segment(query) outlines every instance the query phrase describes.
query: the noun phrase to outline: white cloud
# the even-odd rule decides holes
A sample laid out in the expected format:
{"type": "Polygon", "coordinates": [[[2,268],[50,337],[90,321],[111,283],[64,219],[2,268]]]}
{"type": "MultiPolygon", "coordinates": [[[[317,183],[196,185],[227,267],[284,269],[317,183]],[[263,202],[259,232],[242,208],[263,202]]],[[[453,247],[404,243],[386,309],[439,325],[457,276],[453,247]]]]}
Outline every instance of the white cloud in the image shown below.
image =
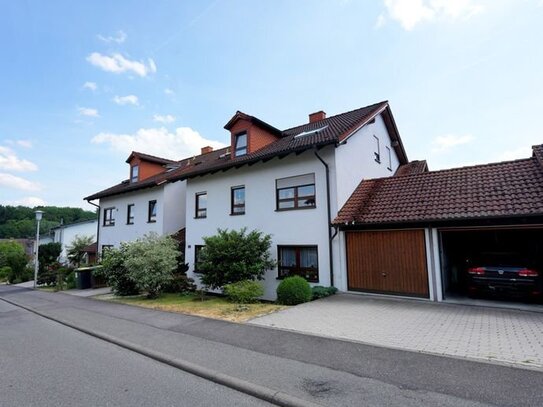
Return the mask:
{"type": "Polygon", "coordinates": [[[446,134],[448,135],[439,136],[432,141],[433,148],[432,151],[435,152],[444,152],[453,148],[457,146],[469,143],[473,140],[473,136],[469,134],[459,135],[461,134],[446,134]]]}
{"type": "Polygon", "coordinates": [[[187,127],[183,127],[177,128],[173,133],[164,128],[160,128],[154,128],[140,129],[134,134],[99,133],[91,141],[96,144],[109,144],[110,148],[126,155],[133,151],[138,151],[166,158],[177,160],[191,156],[200,154],[201,147],[209,145],[215,148],[225,147],[223,143],[203,138],[199,133],[192,129],[187,127]]]}
{"type": "Polygon", "coordinates": [[[165,90],[164,88],[164,93],[167,95],[174,95],[175,93],[172,89],[168,88],[166,88],[165,90]]]}
{"type": "Polygon", "coordinates": [[[97,52],[93,52],[87,57],[87,61],[105,71],[116,73],[132,72],[142,77],[144,77],[151,73],[155,73],[157,69],[155,63],[152,59],[148,59],[148,62],[132,60],[126,58],[122,55],[118,53],[115,53],[110,56],[104,55],[97,52]]]}
{"type": "Polygon", "coordinates": [[[41,190],[41,187],[38,183],[30,181],[26,179],[6,173],[0,173],[0,186],[10,188],[23,190],[30,191],[36,191],[41,190]]]}
{"type": "Polygon", "coordinates": [[[153,120],[161,123],[166,124],[174,122],[177,119],[172,115],[160,115],[156,114],[153,116],[153,120]]]}
{"type": "Polygon", "coordinates": [[[507,161],[525,158],[528,158],[532,156],[532,148],[528,145],[512,150],[509,150],[502,153],[497,156],[497,160],[495,161],[507,161]]]}
{"type": "Polygon", "coordinates": [[[40,198],[38,197],[30,196],[28,197],[24,197],[20,199],[14,200],[8,200],[2,201],[4,205],[19,206],[19,205],[24,206],[30,207],[45,206],[47,205],[47,202],[40,198]]]}
{"type": "Polygon", "coordinates": [[[114,102],[119,105],[127,105],[125,104],[139,105],[139,100],[137,96],[133,95],[128,95],[126,96],[115,96],[113,99],[114,102]]]}
{"type": "Polygon", "coordinates": [[[32,145],[32,141],[28,140],[24,140],[20,139],[22,140],[16,140],[16,144],[20,146],[20,147],[27,148],[32,148],[33,144],[32,145]]]}
{"type": "Polygon", "coordinates": [[[127,36],[122,30],[119,30],[116,34],[115,36],[107,36],[97,35],[97,38],[104,42],[109,43],[114,42],[120,44],[124,42],[126,40],[127,36]]]}
{"type": "Polygon", "coordinates": [[[417,25],[424,22],[430,22],[449,19],[450,20],[467,19],[485,10],[479,0],[384,0],[384,4],[386,8],[386,13],[380,15],[375,26],[379,27],[383,25],[387,17],[400,23],[404,29],[411,30],[417,25]]]}
{"type": "Polygon", "coordinates": [[[85,82],[83,85],[84,90],[85,89],[88,89],[92,91],[96,91],[97,89],[97,84],[94,82],[85,82]]]}
{"type": "Polygon", "coordinates": [[[21,159],[17,156],[13,150],[7,147],[0,146],[0,169],[4,170],[24,172],[29,171],[35,171],[39,168],[35,164],[27,160],[21,159]]]}
{"type": "Polygon", "coordinates": [[[81,107],[78,107],[78,111],[80,115],[91,117],[99,117],[99,115],[97,109],[81,107]]]}

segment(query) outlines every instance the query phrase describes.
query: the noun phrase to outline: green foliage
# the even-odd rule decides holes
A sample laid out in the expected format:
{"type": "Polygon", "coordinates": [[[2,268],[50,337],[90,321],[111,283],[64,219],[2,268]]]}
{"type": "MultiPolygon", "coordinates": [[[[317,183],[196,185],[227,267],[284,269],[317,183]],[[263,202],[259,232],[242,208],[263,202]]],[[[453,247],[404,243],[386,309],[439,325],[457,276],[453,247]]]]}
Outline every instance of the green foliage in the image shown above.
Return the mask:
{"type": "Polygon", "coordinates": [[[76,288],[75,273],[76,272],[72,269],[71,269],[66,273],[65,277],[66,289],[72,289],[76,288]]]}
{"type": "MultiPolygon", "coordinates": [[[[132,295],[143,291],[147,293],[148,298],[156,298],[164,289],[175,285],[175,277],[178,270],[178,259],[180,255],[177,242],[169,236],[159,237],[155,232],[135,241],[121,244],[120,249],[108,249],[103,255],[103,272],[109,284],[117,295],[132,295]]],[[[177,281],[178,289],[189,289],[193,288],[193,283],[187,279],[183,281],[177,281]]]]}
{"type": "Polygon", "coordinates": [[[193,279],[187,277],[186,272],[188,269],[188,265],[180,263],[176,271],[172,274],[172,278],[169,282],[165,284],[163,288],[163,292],[170,293],[177,293],[184,294],[196,291],[196,287],[197,288],[193,279]]]}
{"type": "Polygon", "coordinates": [[[120,249],[112,248],[108,249],[102,253],[102,268],[94,272],[97,275],[103,274],[108,284],[116,295],[125,296],[138,294],[139,290],[135,281],[132,279],[124,265],[124,260],[128,246],[128,243],[121,243],[120,249]]]}
{"type": "Polygon", "coordinates": [[[9,267],[11,270],[7,278],[10,283],[16,283],[26,281],[25,279],[28,275],[26,269],[28,262],[28,258],[22,245],[15,241],[5,241],[0,243],[0,267],[9,267]]]}
{"type": "Polygon", "coordinates": [[[148,298],[155,298],[161,293],[163,289],[173,278],[173,273],[177,270],[179,253],[177,242],[172,238],[168,236],[159,237],[156,233],[151,233],[146,235],[142,238],[128,244],[127,247],[123,264],[131,277],[141,291],[147,292],[148,298]]]}
{"type": "Polygon", "coordinates": [[[38,284],[55,285],[57,281],[57,271],[61,265],[57,261],[62,249],[61,247],[61,243],[47,243],[39,246],[38,257],[39,262],[38,273],[38,284]]]}
{"type": "Polygon", "coordinates": [[[8,277],[11,275],[12,271],[11,267],[7,266],[3,266],[1,267],[0,268],[0,283],[8,281],[8,277]]]}
{"type": "Polygon", "coordinates": [[[312,297],[312,292],[309,283],[303,278],[299,276],[292,276],[284,279],[279,285],[277,289],[277,302],[286,305],[296,305],[310,301],[312,297]]]}
{"type": "Polygon", "coordinates": [[[337,288],[335,287],[314,286],[311,290],[312,290],[312,300],[315,300],[333,295],[337,292],[337,288]]]}
{"type": "Polygon", "coordinates": [[[218,229],[217,235],[203,238],[205,245],[200,252],[199,269],[202,273],[201,282],[209,288],[220,288],[228,284],[244,280],[261,280],[265,271],[274,267],[275,263],[271,258],[269,251],[271,244],[271,236],[255,230],[246,234],[246,227],[239,231],[233,230],[229,231],[218,229]]]}
{"type": "Polygon", "coordinates": [[[244,280],[229,284],[224,286],[224,292],[227,296],[230,301],[235,303],[244,304],[252,303],[256,302],[258,298],[264,294],[264,290],[261,284],[256,281],[252,280],[244,280]]]}
{"type": "Polygon", "coordinates": [[[40,225],[40,233],[44,234],[51,228],[59,225],[61,219],[63,219],[65,224],[73,223],[79,221],[89,220],[97,218],[97,213],[90,211],[86,211],[80,208],[60,207],[49,206],[32,208],[21,206],[6,206],[0,205],[0,238],[25,238],[34,236],[36,231],[36,223],[34,210],[38,209],[44,211],[43,218],[40,225]]]}
{"type": "Polygon", "coordinates": [[[85,255],[85,254],[82,250],[94,242],[93,236],[82,236],[76,235],[73,240],[71,245],[67,247],[67,256],[71,264],[76,265],[74,266],[79,267],[85,255]]]}

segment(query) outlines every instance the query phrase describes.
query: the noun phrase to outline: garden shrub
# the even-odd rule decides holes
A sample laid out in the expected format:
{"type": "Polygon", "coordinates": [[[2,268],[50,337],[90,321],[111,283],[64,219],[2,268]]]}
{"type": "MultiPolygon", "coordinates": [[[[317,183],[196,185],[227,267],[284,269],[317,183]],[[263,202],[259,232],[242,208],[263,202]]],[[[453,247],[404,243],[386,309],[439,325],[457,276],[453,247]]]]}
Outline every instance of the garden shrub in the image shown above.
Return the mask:
{"type": "Polygon", "coordinates": [[[103,272],[108,284],[116,295],[123,296],[134,295],[140,293],[136,283],[129,274],[124,265],[124,260],[128,243],[122,243],[119,249],[113,248],[108,249],[102,253],[102,265],[103,267],[100,272],[103,272]]]}
{"type": "Polygon", "coordinates": [[[28,262],[28,258],[22,246],[17,242],[12,240],[0,242],[0,267],[9,267],[11,270],[7,276],[8,282],[12,284],[27,281],[26,279],[28,275],[26,269],[28,262]]]}
{"type": "Polygon", "coordinates": [[[178,259],[180,255],[177,242],[169,236],[159,236],[155,233],[150,233],[141,238],[127,244],[123,264],[131,278],[135,282],[138,289],[146,292],[148,298],[156,298],[162,292],[164,287],[173,279],[173,273],[178,269],[178,259]]]}
{"type": "Polygon", "coordinates": [[[311,290],[312,292],[312,300],[315,300],[333,295],[337,292],[337,288],[335,287],[314,286],[311,290]]]}
{"type": "Polygon", "coordinates": [[[292,276],[284,279],[277,288],[277,302],[286,305],[295,305],[310,301],[312,297],[312,292],[309,283],[303,278],[299,276],[292,276]]]}
{"type": "Polygon", "coordinates": [[[255,230],[247,233],[245,227],[239,231],[218,229],[217,235],[203,238],[205,245],[200,252],[200,256],[198,268],[201,273],[201,282],[206,286],[213,289],[221,288],[228,284],[246,280],[262,280],[265,271],[274,267],[275,263],[271,258],[269,250],[271,246],[271,236],[255,230]]]}
{"type": "Polygon", "coordinates": [[[75,271],[72,269],[71,268],[67,274],[66,273],[65,279],[66,285],[66,289],[72,289],[76,288],[75,271]]]}
{"type": "Polygon", "coordinates": [[[264,290],[262,286],[259,282],[252,280],[245,280],[225,285],[224,292],[230,301],[235,303],[244,304],[252,303],[256,302],[258,298],[264,294],[264,290]]]}
{"type": "Polygon", "coordinates": [[[4,282],[8,280],[8,278],[12,272],[12,271],[11,267],[7,266],[2,266],[4,267],[0,267],[0,282],[4,282]]]}

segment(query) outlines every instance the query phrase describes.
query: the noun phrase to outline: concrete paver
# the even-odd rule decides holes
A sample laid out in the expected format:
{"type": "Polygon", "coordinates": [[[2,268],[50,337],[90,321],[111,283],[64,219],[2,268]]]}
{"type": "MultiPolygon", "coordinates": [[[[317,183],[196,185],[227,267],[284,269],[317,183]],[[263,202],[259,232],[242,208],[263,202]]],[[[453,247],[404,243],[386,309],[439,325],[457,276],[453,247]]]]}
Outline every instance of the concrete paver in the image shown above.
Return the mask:
{"type": "Polygon", "coordinates": [[[302,305],[251,320],[251,324],[266,326],[402,349],[463,358],[491,361],[543,370],[543,313],[448,304],[438,304],[412,300],[392,299],[368,296],[347,294],[341,294],[302,305]]]}

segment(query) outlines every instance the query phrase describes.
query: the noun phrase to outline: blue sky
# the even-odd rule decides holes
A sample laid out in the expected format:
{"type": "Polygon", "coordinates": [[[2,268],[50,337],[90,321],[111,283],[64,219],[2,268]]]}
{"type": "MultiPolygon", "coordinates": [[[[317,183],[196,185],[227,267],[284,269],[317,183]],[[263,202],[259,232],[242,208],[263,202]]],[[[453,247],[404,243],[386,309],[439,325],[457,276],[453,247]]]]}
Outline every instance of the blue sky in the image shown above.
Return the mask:
{"type": "Polygon", "coordinates": [[[222,146],[230,136],[223,126],[238,109],[256,116],[279,128],[286,128],[306,122],[308,113],[323,109],[330,115],[388,99],[410,159],[427,159],[432,169],[528,157],[533,144],[543,143],[543,46],[543,0],[516,0],[221,1],[20,1],[0,4],[0,204],[46,204],[89,207],[81,198],[128,178],[127,157],[132,149],[176,159],[192,155],[205,145],[222,146]]]}

